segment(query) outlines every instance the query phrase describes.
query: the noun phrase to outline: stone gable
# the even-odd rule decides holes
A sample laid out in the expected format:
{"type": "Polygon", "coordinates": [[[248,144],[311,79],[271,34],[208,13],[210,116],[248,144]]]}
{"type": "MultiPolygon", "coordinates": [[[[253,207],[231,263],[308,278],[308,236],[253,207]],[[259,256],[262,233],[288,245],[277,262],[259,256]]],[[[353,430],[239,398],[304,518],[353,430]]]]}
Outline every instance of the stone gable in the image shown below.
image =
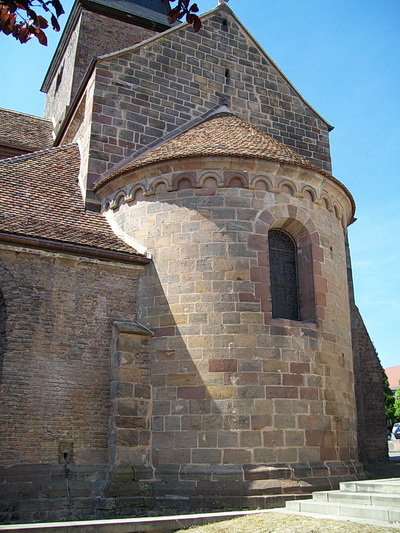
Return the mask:
{"type": "Polygon", "coordinates": [[[194,118],[199,117],[222,104],[226,104],[230,110],[305,157],[322,169],[330,171],[330,162],[328,134],[330,127],[302,98],[275,65],[248,34],[227,8],[215,10],[203,19],[203,27],[197,35],[187,25],[167,32],[127,51],[100,58],[91,77],[95,84],[92,109],[92,129],[90,137],[90,158],[88,168],[88,189],[103,174],[124,158],[157,141],[194,118]]]}

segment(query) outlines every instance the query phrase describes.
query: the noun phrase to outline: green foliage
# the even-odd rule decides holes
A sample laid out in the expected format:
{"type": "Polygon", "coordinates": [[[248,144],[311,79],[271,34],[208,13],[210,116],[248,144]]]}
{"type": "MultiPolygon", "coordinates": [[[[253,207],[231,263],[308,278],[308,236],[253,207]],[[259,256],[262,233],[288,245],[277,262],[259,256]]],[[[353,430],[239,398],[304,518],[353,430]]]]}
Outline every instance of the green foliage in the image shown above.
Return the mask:
{"type": "Polygon", "coordinates": [[[386,374],[383,369],[383,383],[384,397],[386,417],[388,419],[393,419],[397,416],[400,416],[400,395],[398,399],[399,405],[399,415],[396,415],[395,410],[395,398],[393,393],[389,385],[389,382],[386,374]]]}
{"type": "MultiPolygon", "coordinates": [[[[396,391],[394,403],[394,417],[400,419],[400,386],[398,387],[396,391]]],[[[400,379],[399,381],[399,386],[400,384],[400,379]]]]}

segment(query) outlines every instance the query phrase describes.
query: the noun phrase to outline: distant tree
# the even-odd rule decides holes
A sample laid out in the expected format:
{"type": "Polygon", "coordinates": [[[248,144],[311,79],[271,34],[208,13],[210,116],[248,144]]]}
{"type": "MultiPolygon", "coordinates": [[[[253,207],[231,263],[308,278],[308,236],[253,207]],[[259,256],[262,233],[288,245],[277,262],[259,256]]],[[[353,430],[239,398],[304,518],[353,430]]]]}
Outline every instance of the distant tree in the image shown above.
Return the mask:
{"type": "Polygon", "coordinates": [[[397,388],[395,395],[394,408],[394,412],[395,418],[396,418],[400,419],[400,379],[399,381],[399,388],[397,388]]]}
{"type": "Polygon", "coordinates": [[[383,370],[383,380],[384,398],[385,406],[386,418],[391,420],[395,418],[395,398],[394,394],[389,385],[388,377],[387,376],[385,370],[383,370]]]}

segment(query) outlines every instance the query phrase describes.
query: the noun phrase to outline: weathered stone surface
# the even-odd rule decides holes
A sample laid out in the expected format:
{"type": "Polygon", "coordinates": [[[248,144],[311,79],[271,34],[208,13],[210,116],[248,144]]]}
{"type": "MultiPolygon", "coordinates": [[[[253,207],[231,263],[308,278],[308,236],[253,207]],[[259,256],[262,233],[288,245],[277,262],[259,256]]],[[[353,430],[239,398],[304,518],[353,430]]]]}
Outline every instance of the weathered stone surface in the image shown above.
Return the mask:
{"type": "MultiPolygon", "coordinates": [[[[315,169],[231,154],[163,161],[122,175],[98,189],[98,198],[114,227],[134,239],[154,260],[142,271],[116,260],[108,262],[30,249],[1,248],[0,289],[1,378],[4,401],[1,415],[0,520],[21,521],[103,517],[141,513],[147,508],[187,510],[271,507],[315,488],[334,487],[340,479],[362,475],[357,453],[353,350],[358,353],[357,390],[375,390],[379,366],[368,337],[348,295],[347,260],[344,234],[353,214],[352,200],[341,184],[315,169]],[[272,317],[268,233],[272,227],[290,235],[296,244],[299,280],[300,320],[272,317]]],[[[318,167],[329,171],[328,125],[314,112],[229,14],[216,11],[205,18],[202,31],[195,34],[184,26],[130,50],[98,60],[83,89],[82,99],[65,131],[64,141],[79,141],[82,152],[82,189],[123,160],[221,105],[308,157],[318,167]]],[[[154,31],[139,28],[125,41],[129,25],[114,19],[108,40],[98,29],[106,22],[102,14],[97,21],[84,10],[79,26],[88,30],[75,49],[78,31],[73,30],[65,56],[64,78],[70,79],[55,99],[56,86],[51,86],[48,112],[62,118],[68,100],[86,66],[89,51],[99,38],[99,54],[124,41],[124,45],[150,37],[154,31]]],[[[360,395],[375,428],[382,416],[375,393],[369,397],[360,395]]],[[[367,458],[382,457],[382,440],[369,437],[367,458]]]]}

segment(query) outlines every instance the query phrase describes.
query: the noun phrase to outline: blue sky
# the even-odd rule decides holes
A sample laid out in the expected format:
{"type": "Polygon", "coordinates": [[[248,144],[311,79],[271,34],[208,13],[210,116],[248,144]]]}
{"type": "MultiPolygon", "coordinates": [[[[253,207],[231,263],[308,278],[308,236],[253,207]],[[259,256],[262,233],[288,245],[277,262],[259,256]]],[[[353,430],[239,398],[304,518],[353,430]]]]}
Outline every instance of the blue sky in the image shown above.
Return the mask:
{"type": "MultiPolygon", "coordinates": [[[[229,5],[250,32],[311,105],[336,128],[330,134],[334,175],[351,190],[357,205],[357,221],[349,230],[357,302],[384,367],[400,365],[400,156],[399,126],[400,122],[400,0],[230,0],[229,5]]],[[[0,35],[2,54],[2,89],[0,95],[0,106],[38,115],[43,113],[44,97],[39,90],[59,37],[55,32],[48,31],[50,45],[46,48],[33,41],[21,46],[12,38],[0,35]]],[[[197,0],[202,12],[214,8],[218,0],[197,0]]],[[[66,13],[71,9],[72,0],[63,0],[66,13]]]]}

